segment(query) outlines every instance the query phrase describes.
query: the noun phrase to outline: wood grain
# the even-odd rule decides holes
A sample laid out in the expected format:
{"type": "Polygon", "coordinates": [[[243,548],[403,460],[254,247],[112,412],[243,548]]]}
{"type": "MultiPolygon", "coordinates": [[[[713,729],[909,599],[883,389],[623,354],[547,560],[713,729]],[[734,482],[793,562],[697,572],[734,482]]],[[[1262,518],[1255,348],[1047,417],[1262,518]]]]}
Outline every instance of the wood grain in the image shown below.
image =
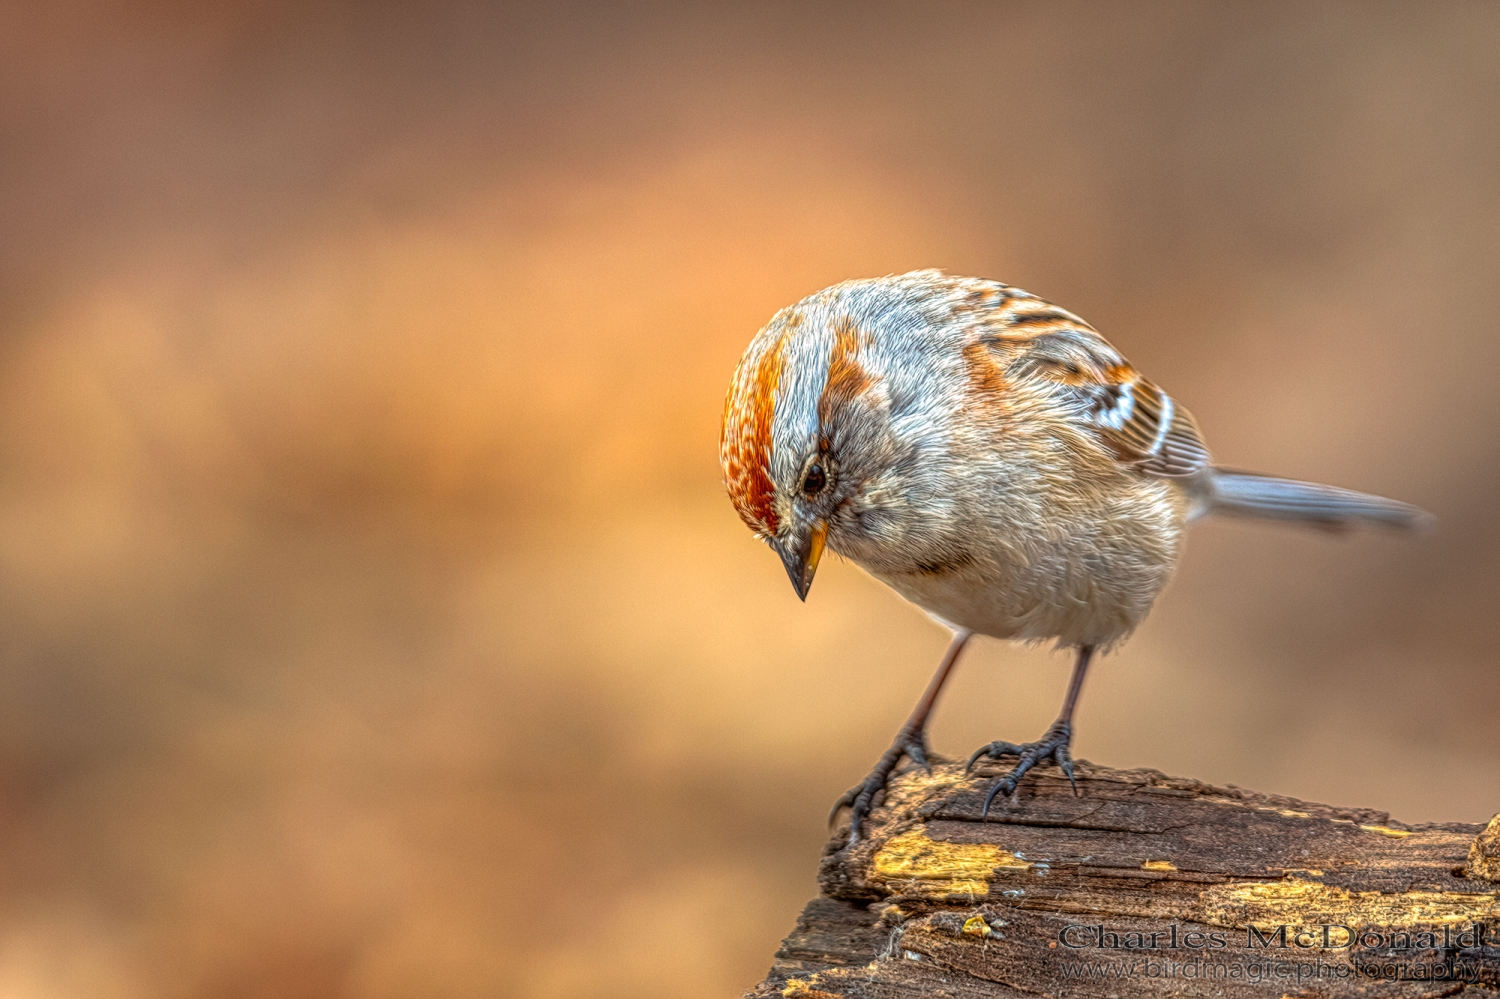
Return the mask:
{"type": "Polygon", "coordinates": [[[808,904],[766,978],[748,996],[859,997],[1174,996],[1493,996],[1500,987],[1500,815],[1489,827],[1460,823],[1406,825],[1372,809],[1339,808],[1138,770],[1117,770],[1077,762],[1079,796],[1055,770],[1036,773],[1009,799],[997,799],[986,821],[980,811],[992,774],[965,775],[957,763],[936,763],[931,775],[913,767],[894,778],[862,841],[848,847],[844,830],[827,845],[818,876],[822,895],[808,904]]]}

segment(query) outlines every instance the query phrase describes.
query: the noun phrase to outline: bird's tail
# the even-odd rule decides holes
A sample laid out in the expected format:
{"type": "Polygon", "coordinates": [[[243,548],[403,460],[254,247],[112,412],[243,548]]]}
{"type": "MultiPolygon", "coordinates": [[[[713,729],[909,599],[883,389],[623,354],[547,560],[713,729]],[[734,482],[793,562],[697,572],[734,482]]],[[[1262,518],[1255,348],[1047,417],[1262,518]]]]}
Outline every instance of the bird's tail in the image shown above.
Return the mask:
{"type": "Polygon", "coordinates": [[[1404,529],[1427,527],[1433,520],[1432,514],[1410,504],[1373,495],[1316,483],[1278,478],[1230,469],[1214,468],[1210,477],[1211,492],[1207,512],[1234,515],[1305,522],[1323,527],[1338,528],[1360,523],[1370,523],[1404,529]]]}

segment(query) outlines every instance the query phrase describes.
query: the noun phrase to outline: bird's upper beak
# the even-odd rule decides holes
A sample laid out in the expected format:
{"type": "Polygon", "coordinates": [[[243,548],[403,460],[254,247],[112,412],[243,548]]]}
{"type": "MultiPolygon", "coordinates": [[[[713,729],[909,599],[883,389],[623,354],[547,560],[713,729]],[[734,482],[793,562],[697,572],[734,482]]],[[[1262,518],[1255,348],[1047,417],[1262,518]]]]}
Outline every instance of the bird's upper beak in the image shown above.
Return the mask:
{"type": "Polygon", "coordinates": [[[786,541],[776,540],[773,545],[782,560],[794,588],[800,599],[805,600],[815,575],[826,540],[827,522],[821,519],[814,522],[809,531],[796,533],[786,541]]]}

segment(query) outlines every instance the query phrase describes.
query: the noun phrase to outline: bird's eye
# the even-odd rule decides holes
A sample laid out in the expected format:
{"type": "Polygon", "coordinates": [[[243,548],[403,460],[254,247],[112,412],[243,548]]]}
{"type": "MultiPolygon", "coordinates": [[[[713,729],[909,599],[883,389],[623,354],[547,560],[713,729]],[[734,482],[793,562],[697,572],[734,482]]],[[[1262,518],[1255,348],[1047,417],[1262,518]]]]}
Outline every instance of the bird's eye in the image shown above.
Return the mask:
{"type": "Polygon", "coordinates": [[[813,464],[809,469],[803,480],[802,487],[803,493],[810,497],[815,496],[823,490],[826,485],[826,474],[820,464],[813,464]]]}

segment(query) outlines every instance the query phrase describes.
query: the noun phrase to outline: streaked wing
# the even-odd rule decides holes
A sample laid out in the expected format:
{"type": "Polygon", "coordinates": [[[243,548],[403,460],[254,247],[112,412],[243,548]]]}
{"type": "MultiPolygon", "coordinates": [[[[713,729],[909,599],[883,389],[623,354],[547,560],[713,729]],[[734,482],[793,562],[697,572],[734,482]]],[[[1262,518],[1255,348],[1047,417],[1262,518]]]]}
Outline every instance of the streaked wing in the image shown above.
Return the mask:
{"type": "Polygon", "coordinates": [[[1209,464],[1210,455],[1192,415],[1152,382],[1125,363],[1105,373],[1108,380],[1096,393],[1097,405],[1089,416],[1119,457],[1154,475],[1176,477],[1194,474],[1209,464]]]}
{"type": "Polygon", "coordinates": [[[1007,360],[1006,369],[1019,374],[1032,374],[1057,384],[1075,402],[1080,418],[1094,429],[1120,460],[1156,476],[1177,477],[1191,475],[1206,467],[1211,459],[1192,414],[1135,369],[1093,329],[1077,317],[1037,298],[1017,298],[1007,301],[998,329],[984,338],[1007,360]]]}

